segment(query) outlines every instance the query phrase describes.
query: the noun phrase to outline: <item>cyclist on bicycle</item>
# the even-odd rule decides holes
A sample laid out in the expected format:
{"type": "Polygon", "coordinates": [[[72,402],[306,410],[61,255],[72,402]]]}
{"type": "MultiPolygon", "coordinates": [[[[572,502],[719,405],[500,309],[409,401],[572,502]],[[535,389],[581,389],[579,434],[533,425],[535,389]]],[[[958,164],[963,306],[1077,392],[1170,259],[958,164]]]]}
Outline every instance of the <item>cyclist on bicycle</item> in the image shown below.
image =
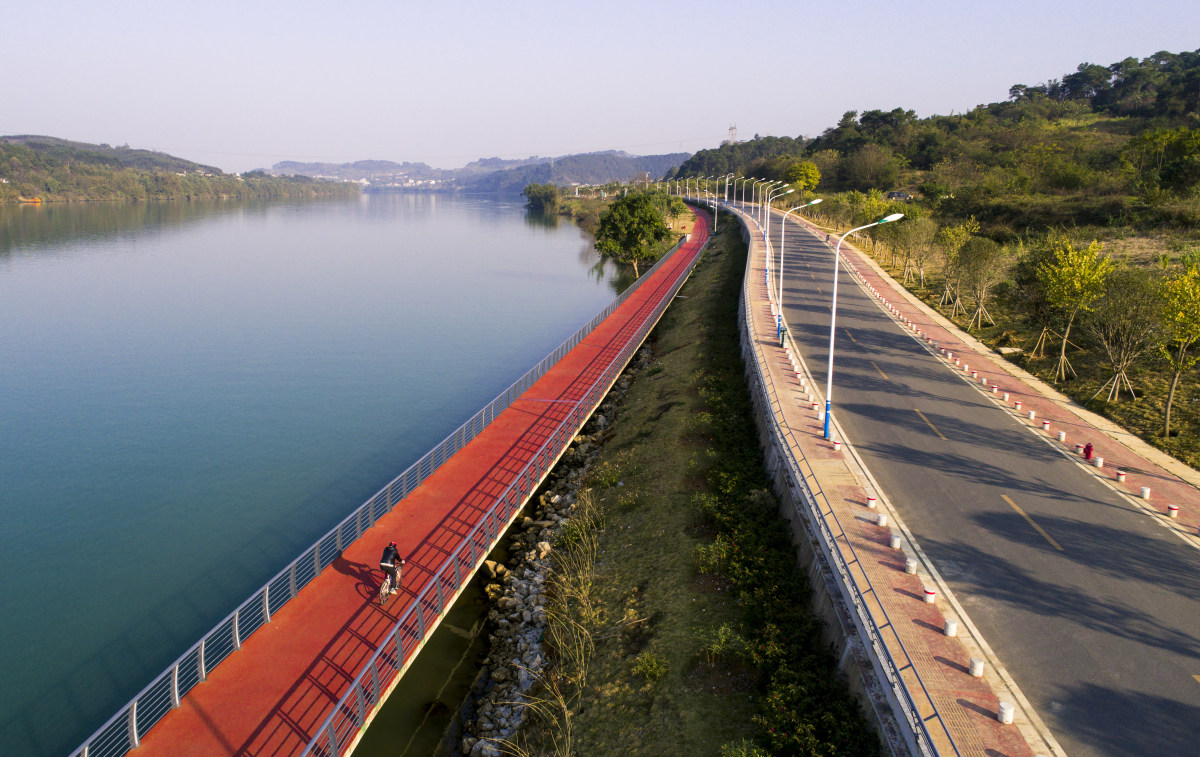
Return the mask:
{"type": "Polygon", "coordinates": [[[390,575],[392,579],[392,591],[399,590],[401,579],[401,570],[406,561],[399,557],[398,547],[393,540],[385,549],[382,555],[380,563],[380,568],[386,575],[390,575]]]}

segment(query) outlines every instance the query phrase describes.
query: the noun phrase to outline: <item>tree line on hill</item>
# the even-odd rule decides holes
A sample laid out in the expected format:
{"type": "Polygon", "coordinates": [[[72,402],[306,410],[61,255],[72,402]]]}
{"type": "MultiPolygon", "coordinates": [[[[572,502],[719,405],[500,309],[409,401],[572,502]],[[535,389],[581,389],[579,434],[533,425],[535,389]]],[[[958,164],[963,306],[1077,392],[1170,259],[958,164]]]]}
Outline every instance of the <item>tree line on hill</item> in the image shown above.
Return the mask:
{"type": "Polygon", "coordinates": [[[950,217],[974,216],[987,228],[1021,230],[1065,224],[1123,225],[1138,228],[1191,228],[1200,222],[1200,209],[1194,201],[1200,191],[1200,51],[1176,53],[1161,52],[1142,60],[1131,58],[1106,66],[1083,63],[1075,73],[1038,85],[1013,85],[1008,101],[979,106],[965,114],[919,118],[909,109],[848,111],[837,124],[814,139],[769,137],[698,152],[671,177],[735,175],[779,179],[790,164],[805,159],[818,167],[825,191],[910,188],[950,217]]]}
{"type": "Polygon", "coordinates": [[[0,203],[37,198],[43,202],[193,199],[259,199],[357,195],[358,185],[314,180],[307,177],[274,177],[260,171],[246,173],[241,176],[225,174],[218,169],[159,152],[68,141],[50,137],[17,136],[0,138],[0,203]]]}

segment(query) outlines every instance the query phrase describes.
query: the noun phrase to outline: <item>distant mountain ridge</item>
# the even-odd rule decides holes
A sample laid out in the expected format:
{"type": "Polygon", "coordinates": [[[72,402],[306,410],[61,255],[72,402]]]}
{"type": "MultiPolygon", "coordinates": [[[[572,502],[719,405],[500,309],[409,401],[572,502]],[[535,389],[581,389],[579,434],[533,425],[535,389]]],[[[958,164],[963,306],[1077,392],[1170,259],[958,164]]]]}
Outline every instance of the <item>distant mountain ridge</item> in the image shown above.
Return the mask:
{"type": "Polygon", "coordinates": [[[158,151],[131,148],[127,145],[113,147],[107,144],[93,144],[40,135],[11,135],[0,137],[0,144],[25,147],[52,160],[61,160],[149,171],[193,172],[220,176],[224,173],[218,168],[197,163],[158,151]]]}
{"type": "Polygon", "coordinates": [[[435,169],[424,163],[366,160],[340,164],[285,161],[275,164],[268,172],[277,175],[298,175],[354,181],[374,189],[426,189],[507,192],[518,192],[530,183],[577,184],[600,184],[615,181],[626,181],[646,172],[655,179],[671,168],[678,167],[690,157],[690,153],[638,156],[619,151],[602,151],[556,157],[535,156],[512,160],[495,157],[476,160],[459,169],[435,169]]]}

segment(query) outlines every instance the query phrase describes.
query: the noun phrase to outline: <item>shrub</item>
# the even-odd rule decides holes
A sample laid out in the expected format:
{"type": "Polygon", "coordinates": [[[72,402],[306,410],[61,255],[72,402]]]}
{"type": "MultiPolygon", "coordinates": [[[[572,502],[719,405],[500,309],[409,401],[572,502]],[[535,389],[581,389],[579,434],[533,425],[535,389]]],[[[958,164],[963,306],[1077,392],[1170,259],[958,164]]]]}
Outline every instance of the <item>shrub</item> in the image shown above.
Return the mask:
{"type": "Polygon", "coordinates": [[[668,672],[669,667],[667,662],[654,652],[644,652],[635,659],[633,672],[651,683],[658,681],[668,672]]]}

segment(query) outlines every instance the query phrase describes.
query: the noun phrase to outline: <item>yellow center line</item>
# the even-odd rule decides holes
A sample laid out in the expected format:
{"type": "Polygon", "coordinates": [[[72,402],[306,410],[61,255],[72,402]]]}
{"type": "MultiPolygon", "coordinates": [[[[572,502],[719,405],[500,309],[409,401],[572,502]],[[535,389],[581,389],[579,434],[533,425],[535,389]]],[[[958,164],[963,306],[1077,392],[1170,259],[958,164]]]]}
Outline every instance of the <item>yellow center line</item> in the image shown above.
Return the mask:
{"type": "Polygon", "coordinates": [[[919,409],[914,409],[915,411],[921,418],[934,432],[938,437],[945,441],[949,441],[931,422],[919,409]]]}
{"type": "Polygon", "coordinates": [[[853,342],[857,344],[857,342],[854,338],[851,333],[847,328],[843,328],[843,330],[847,337],[853,342]]]}
{"type": "Polygon", "coordinates": [[[1001,495],[1001,497],[1059,552],[1065,550],[1040,526],[1027,514],[1010,498],[1006,495],[1001,495]]]}
{"type": "Polygon", "coordinates": [[[875,368],[885,380],[890,380],[888,377],[879,367],[874,361],[869,361],[875,368]]]}

